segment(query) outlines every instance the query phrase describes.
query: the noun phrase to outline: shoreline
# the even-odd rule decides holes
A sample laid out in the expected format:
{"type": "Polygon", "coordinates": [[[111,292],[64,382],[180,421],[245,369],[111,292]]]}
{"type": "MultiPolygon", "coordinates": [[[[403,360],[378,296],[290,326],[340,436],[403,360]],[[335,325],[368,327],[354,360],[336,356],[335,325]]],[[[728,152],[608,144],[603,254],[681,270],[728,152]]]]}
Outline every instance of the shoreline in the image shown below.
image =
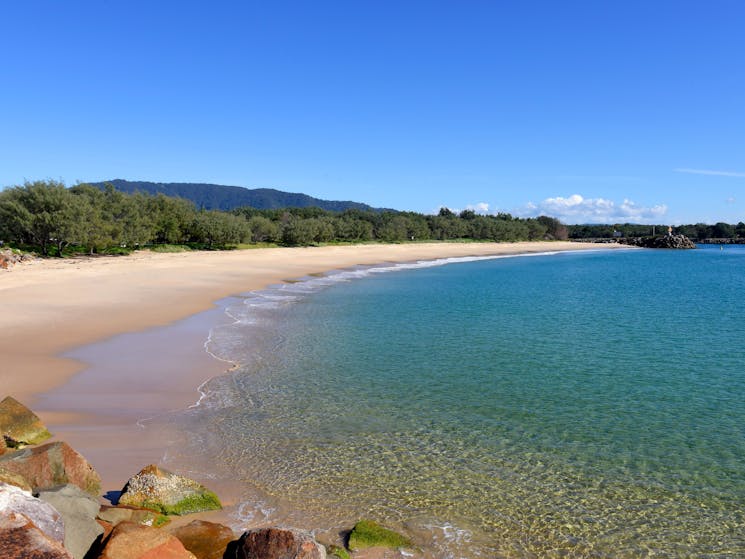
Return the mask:
{"type": "MultiPolygon", "coordinates": [[[[104,492],[120,490],[127,478],[148,463],[166,463],[166,447],[178,438],[177,429],[148,431],[137,424],[144,418],[191,406],[198,400],[198,387],[210,378],[226,373],[231,365],[212,356],[203,347],[211,326],[218,323],[228,302],[238,294],[259,290],[274,284],[360,265],[410,262],[443,258],[505,256],[561,251],[608,250],[608,246],[563,242],[504,244],[430,243],[418,245],[369,245],[299,249],[266,249],[224,253],[136,254],[132,257],[75,261],[38,261],[0,276],[0,292],[12,309],[0,317],[0,349],[6,357],[0,381],[6,392],[35,409],[58,439],[64,439],[90,460],[102,477],[104,492]],[[59,326],[49,332],[49,323],[59,326]]],[[[227,510],[200,516],[235,525],[235,493],[226,482],[213,487],[223,499],[227,510]]],[[[175,470],[188,466],[177,461],[175,470]]]]}
{"type": "Polygon", "coordinates": [[[455,257],[512,255],[573,250],[600,250],[625,246],[556,242],[493,243],[428,243],[405,245],[354,245],[327,247],[257,249],[244,251],[164,253],[137,252],[130,256],[55,260],[38,260],[18,265],[12,270],[0,274],[0,293],[4,309],[0,316],[0,349],[4,362],[0,383],[6,392],[33,405],[37,395],[62,385],[86,366],[63,355],[72,349],[102,341],[117,335],[166,325],[210,309],[221,299],[301,277],[359,265],[370,265],[388,262],[397,263],[455,257]]]}

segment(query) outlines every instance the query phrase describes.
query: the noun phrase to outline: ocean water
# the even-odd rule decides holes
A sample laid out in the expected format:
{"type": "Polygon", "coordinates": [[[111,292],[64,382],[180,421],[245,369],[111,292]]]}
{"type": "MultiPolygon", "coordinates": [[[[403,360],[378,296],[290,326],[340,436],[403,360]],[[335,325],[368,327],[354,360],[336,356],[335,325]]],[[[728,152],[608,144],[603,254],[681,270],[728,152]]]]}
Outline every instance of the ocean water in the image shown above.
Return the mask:
{"type": "Polygon", "coordinates": [[[236,364],[231,373],[204,384],[199,403],[176,418],[190,434],[189,454],[218,465],[215,475],[229,477],[244,489],[239,513],[248,521],[280,522],[333,531],[366,516],[409,532],[430,557],[744,557],[745,549],[745,247],[719,246],[690,251],[619,250],[382,266],[310,278],[233,299],[225,311],[231,320],[214,328],[205,347],[217,357],[236,364]]]}

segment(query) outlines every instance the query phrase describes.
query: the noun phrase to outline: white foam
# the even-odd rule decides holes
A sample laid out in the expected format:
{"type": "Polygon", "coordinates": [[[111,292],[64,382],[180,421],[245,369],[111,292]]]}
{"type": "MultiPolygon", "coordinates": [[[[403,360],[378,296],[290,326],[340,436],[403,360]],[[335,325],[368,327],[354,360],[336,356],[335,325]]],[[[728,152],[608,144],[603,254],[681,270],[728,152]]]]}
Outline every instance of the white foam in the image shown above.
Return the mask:
{"type": "Polygon", "coordinates": [[[230,515],[236,520],[229,526],[235,531],[240,532],[244,530],[248,527],[257,525],[265,522],[270,519],[275,512],[274,508],[268,506],[265,502],[261,501],[256,502],[244,501],[237,508],[234,514],[230,515]]]}

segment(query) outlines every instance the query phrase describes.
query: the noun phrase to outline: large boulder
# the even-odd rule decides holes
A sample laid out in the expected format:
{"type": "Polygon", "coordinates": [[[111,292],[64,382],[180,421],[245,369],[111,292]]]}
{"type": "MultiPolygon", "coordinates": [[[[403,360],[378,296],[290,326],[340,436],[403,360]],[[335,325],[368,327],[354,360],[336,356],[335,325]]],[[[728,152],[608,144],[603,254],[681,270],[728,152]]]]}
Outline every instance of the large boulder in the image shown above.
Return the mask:
{"type": "Polygon", "coordinates": [[[158,527],[162,527],[170,522],[170,518],[158,512],[152,510],[139,507],[127,506],[122,505],[118,506],[108,506],[104,505],[99,509],[98,518],[115,526],[122,522],[131,522],[148,526],[158,527]]]}
{"type": "Polygon", "coordinates": [[[326,551],[323,545],[316,542],[310,533],[300,530],[276,528],[262,528],[248,531],[243,534],[238,541],[231,543],[224,558],[247,559],[326,559],[326,551]]]}
{"type": "Polygon", "coordinates": [[[195,555],[199,559],[223,559],[228,544],[235,539],[233,531],[229,528],[223,525],[211,522],[199,520],[195,520],[188,524],[171,530],[170,533],[179,539],[186,549],[195,555]]]}
{"type": "Polygon", "coordinates": [[[174,536],[163,530],[129,522],[122,522],[114,528],[101,554],[99,559],[196,559],[192,553],[185,549],[182,543],[174,536]]]}
{"type": "Polygon", "coordinates": [[[30,520],[22,514],[10,513],[0,515],[0,548],[2,559],[73,559],[72,555],[66,550],[60,542],[49,537],[43,532],[30,520]]]}
{"type": "Polygon", "coordinates": [[[70,483],[75,485],[94,496],[99,496],[101,479],[86,459],[64,442],[55,442],[33,448],[27,448],[4,454],[0,456],[0,467],[10,472],[22,476],[36,491],[70,483]]]}
{"type": "MultiPolygon", "coordinates": [[[[30,445],[38,444],[49,438],[50,434],[37,415],[9,395],[0,402],[0,433],[7,447],[14,448],[30,445]]],[[[0,454],[4,453],[0,449],[0,454]]]]}
{"type": "Polygon", "coordinates": [[[104,533],[104,528],[96,522],[96,517],[100,507],[99,503],[86,492],[74,485],[69,484],[51,489],[40,491],[38,495],[39,499],[53,506],[60,514],[65,525],[64,540],[64,547],[77,559],[83,559],[91,547],[104,533]]]}
{"type": "Polygon", "coordinates": [[[173,473],[150,464],[129,480],[123,489],[119,500],[119,504],[143,507],[169,514],[180,515],[209,510],[216,510],[222,508],[219,500],[216,495],[194,480],[173,473]]]}
{"type": "Polygon", "coordinates": [[[61,514],[50,504],[32,496],[30,492],[22,490],[16,486],[0,483],[0,516],[12,514],[22,515],[36,526],[49,539],[60,543],[64,542],[65,526],[61,514]]]}

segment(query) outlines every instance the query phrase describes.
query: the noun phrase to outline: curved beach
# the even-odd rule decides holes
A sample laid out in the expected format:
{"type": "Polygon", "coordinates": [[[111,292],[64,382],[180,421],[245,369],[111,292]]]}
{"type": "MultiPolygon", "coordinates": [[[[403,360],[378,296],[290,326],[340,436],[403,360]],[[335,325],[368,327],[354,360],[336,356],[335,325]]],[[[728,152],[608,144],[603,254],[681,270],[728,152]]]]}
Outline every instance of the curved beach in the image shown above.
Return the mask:
{"type": "MultiPolygon", "coordinates": [[[[0,292],[5,307],[0,319],[0,350],[5,355],[0,380],[5,392],[32,406],[57,436],[69,442],[92,462],[102,476],[104,491],[118,490],[127,478],[147,463],[163,461],[166,437],[171,443],[179,433],[142,429],[137,422],[165,411],[185,408],[197,401],[200,383],[225,371],[230,365],[211,358],[203,348],[211,325],[222,318],[221,299],[313,274],[360,265],[456,257],[509,255],[573,250],[608,249],[609,245],[555,242],[502,244],[436,243],[402,245],[373,245],[163,254],[141,252],[129,257],[33,261],[0,276],[0,292]]],[[[233,505],[230,487],[216,487],[227,506],[233,505]]]]}
{"type": "Polygon", "coordinates": [[[4,362],[0,377],[4,391],[33,404],[34,395],[60,385],[83,368],[83,364],[58,356],[71,348],[96,342],[118,334],[164,325],[213,307],[215,301],[230,295],[258,289],[293,278],[359,265],[453,257],[498,255],[553,251],[606,249],[610,246],[565,242],[528,242],[524,243],[438,243],[266,249],[223,252],[188,252],[167,254],[142,251],[128,257],[111,257],[32,261],[0,275],[0,296],[3,302],[3,312],[0,316],[0,349],[4,362]]]}

